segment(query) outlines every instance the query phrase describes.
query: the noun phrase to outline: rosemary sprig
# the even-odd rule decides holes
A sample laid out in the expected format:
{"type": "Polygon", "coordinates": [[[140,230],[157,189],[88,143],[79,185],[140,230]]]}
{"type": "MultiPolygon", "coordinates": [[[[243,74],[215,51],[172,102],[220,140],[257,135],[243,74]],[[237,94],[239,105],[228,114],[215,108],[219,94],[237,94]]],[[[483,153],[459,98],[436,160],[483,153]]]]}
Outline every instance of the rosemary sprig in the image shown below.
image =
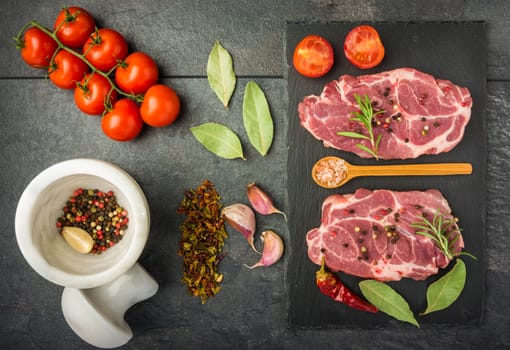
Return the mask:
{"type": "Polygon", "coordinates": [[[428,220],[425,216],[421,216],[421,221],[410,224],[411,227],[418,229],[415,233],[416,234],[428,237],[432,239],[445,255],[447,257],[451,259],[456,256],[462,255],[466,255],[476,260],[475,256],[467,252],[462,251],[457,253],[453,251],[454,245],[460,236],[460,230],[457,225],[455,220],[452,218],[445,218],[438,210],[434,215],[432,222],[428,220]]]}
{"type": "Polygon", "coordinates": [[[363,100],[358,94],[353,94],[358,104],[360,111],[352,112],[353,116],[351,120],[360,122],[367,130],[368,136],[356,132],[346,131],[337,132],[337,135],[347,137],[359,139],[364,139],[369,141],[371,145],[371,149],[360,143],[355,146],[368,153],[378,160],[378,147],[382,137],[382,132],[375,139],[372,126],[373,119],[376,115],[385,113],[385,110],[374,111],[369,96],[365,94],[363,100]]]}

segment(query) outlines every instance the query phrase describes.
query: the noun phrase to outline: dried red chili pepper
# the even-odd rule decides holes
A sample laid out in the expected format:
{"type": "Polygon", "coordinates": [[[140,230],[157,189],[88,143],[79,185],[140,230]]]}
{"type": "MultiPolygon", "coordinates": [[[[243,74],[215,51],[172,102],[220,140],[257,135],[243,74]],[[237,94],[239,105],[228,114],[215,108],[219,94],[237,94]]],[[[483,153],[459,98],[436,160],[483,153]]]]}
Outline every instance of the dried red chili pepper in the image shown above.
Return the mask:
{"type": "Polygon", "coordinates": [[[330,297],[334,300],[345,304],[356,309],[373,313],[379,312],[377,308],[348,289],[337,276],[325,270],[325,262],[323,256],[321,267],[316,273],[316,284],[322,293],[330,297]]]}

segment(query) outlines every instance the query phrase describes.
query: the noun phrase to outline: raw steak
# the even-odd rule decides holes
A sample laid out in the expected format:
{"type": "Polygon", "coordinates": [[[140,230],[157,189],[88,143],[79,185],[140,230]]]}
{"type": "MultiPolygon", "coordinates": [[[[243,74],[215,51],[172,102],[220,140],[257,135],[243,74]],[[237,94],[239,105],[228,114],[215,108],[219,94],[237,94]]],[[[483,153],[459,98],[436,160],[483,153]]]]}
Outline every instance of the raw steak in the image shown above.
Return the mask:
{"type": "MultiPolygon", "coordinates": [[[[409,225],[422,221],[423,216],[432,221],[435,214],[441,213],[444,219],[453,219],[448,203],[438,190],[398,192],[387,190],[376,190],[358,189],[354,194],[338,195],[330,195],[323,203],[321,225],[307,232],[308,257],[319,266],[323,255],[329,269],[365,278],[371,278],[383,281],[397,281],[404,277],[420,280],[437,273],[439,268],[445,268],[450,261],[431,238],[416,234],[417,229],[409,225]]],[[[451,232],[452,251],[455,255],[462,250],[464,243],[457,224],[453,223],[447,228],[447,232],[451,232]]]]}
{"type": "Polygon", "coordinates": [[[372,158],[370,154],[355,146],[360,143],[372,149],[369,141],[336,135],[341,131],[352,131],[367,135],[366,127],[356,121],[352,121],[352,113],[359,110],[354,94],[369,97],[375,111],[382,110],[386,112],[374,117],[373,130],[375,136],[382,134],[377,154],[380,159],[399,159],[414,158],[426,154],[436,154],[449,151],[457,145],[463,137],[465,127],[471,116],[472,99],[468,89],[455,85],[449,81],[436,79],[430,75],[411,68],[401,68],[390,71],[357,77],[344,75],[326,85],[320,96],[306,96],[298,107],[301,124],[316,138],[323,141],[324,146],[352,152],[363,158],[372,158]]]}

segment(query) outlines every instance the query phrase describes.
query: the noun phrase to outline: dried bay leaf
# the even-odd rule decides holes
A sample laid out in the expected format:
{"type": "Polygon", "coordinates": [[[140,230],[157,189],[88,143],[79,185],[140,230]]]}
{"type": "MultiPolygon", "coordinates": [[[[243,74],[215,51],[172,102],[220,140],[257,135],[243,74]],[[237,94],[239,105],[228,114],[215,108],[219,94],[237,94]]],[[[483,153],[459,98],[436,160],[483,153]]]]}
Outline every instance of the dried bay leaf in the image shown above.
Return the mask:
{"type": "Polygon", "coordinates": [[[274,132],[273,122],[267,100],[263,91],[254,81],[249,81],[246,86],[243,103],[243,120],[245,129],[251,143],[258,151],[262,156],[266,155],[272,143],[274,132]]]}
{"type": "Polygon", "coordinates": [[[427,309],[419,315],[424,315],[447,308],[459,297],[465,285],[466,275],[466,268],[464,263],[461,259],[457,259],[453,268],[445,275],[430,285],[427,289],[427,309]]]}
{"type": "Polygon", "coordinates": [[[228,51],[217,41],[216,41],[209,55],[207,67],[207,76],[211,89],[213,90],[225,107],[228,107],[229,102],[235,88],[236,82],[236,77],[233,68],[233,63],[232,58],[228,51]]]}
{"type": "Polygon", "coordinates": [[[207,123],[194,127],[190,128],[190,130],[196,139],[207,149],[211,152],[223,158],[228,159],[240,158],[245,160],[243,153],[242,146],[239,137],[229,128],[221,124],[210,122],[212,123],[207,123]]]}
{"type": "Polygon", "coordinates": [[[416,320],[407,302],[403,297],[387,284],[373,280],[364,280],[359,283],[360,288],[362,293],[366,299],[381,311],[401,321],[407,322],[419,327],[419,323],[416,320]]]}

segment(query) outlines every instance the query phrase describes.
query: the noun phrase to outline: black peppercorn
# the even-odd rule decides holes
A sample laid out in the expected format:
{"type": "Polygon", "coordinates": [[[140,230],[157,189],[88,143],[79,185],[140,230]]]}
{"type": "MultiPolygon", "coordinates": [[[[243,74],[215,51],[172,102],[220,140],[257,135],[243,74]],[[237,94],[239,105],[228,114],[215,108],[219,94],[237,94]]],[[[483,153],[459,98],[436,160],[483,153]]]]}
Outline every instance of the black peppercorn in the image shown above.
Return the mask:
{"type": "Polygon", "coordinates": [[[113,191],[104,192],[97,189],[84,189],[80,188],[75,190],[63,209],[63,215],[57,219],[57,224],[60,234],[65,226],[77,227],[87,231],[94,241],[94,245],[90,253],[100,254],[120,241],[123,237],[128,226],[128,222],[127,211],[120,206],[117,202],[113,191]]]}

